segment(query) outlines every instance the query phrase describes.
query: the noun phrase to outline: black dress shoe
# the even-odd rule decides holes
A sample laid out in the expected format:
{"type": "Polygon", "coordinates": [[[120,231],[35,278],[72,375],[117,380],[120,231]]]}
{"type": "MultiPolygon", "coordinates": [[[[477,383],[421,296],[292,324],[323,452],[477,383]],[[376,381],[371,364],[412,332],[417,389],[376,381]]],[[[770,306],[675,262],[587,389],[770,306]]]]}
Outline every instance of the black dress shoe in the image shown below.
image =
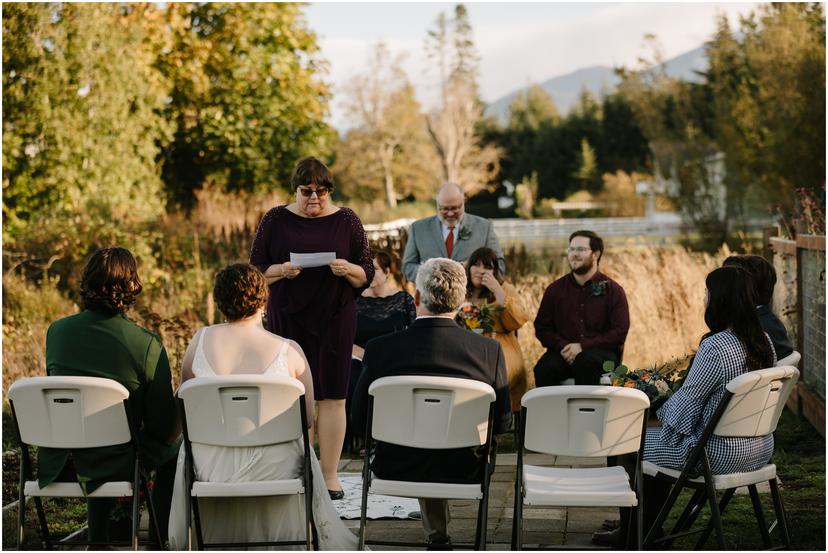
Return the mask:
{"type": "Polygon", "coordinates": [[[449,551],[453,550],[451,544],[451,540],[448,536],[444,538],[437,538],[428,540],[426,550],[429,551],[449,551]]]}
{"type": "Polygon", "coordinates": [[[597,545],[608,546],[617,548],[624,546],[624,540],[620,528],[608,531],[599,531],[592,534],[592,542],[597,545]]]}
{"type": "Polygon", "coordinates": [[[344,490],[330,490],[329,488],[328,492],[331,499],[332,500],[337,501],[335,500],[340,500],[344,498],[345,494],[344,490]]]}
{"type": "Polygon", "coordinates": [[[613,530],[620,527],[620,520],[616,519],[607,519],[603,521],[601,528],[603,530],[613,530]]]}

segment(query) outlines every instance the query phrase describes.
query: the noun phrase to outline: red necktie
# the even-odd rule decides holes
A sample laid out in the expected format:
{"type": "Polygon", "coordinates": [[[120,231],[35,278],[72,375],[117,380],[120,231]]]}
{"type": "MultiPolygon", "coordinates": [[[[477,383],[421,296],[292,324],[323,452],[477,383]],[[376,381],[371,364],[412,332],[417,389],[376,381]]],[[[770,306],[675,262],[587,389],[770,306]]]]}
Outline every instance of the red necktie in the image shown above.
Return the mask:
{"type": "Polygon", "coordinates": [[[451,258],[453,250],[454,241],[453,226],[449,226],[449,232],[446,239],[445,244],[446,245],[447,257],[451,258]]]}

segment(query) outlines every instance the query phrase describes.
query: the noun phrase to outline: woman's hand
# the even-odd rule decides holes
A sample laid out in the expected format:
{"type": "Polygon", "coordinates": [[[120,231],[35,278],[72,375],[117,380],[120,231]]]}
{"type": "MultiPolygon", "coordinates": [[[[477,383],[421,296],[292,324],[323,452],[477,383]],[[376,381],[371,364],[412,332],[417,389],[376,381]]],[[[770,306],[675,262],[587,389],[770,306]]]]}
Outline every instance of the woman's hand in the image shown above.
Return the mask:
{"type": "Polygon", "coordinates": [[[363,359],[364,353],[364,348],[361,347],[355,344],[352,347],[352,357],[359,359],[360,361],[363,359]]]}
{"type": "Polygon", "coordinates": [[[483,274],[481,281],[482,286],[490,290],[494,294],[496,303],[499,305],[505,305],[505,300],[506,294],[504,289],[491,272],[487,271],[483,274]]]}
{"type": "Polygon", "coordinates": [[[352,286],[357,288],[363,286],[367,281],[364,269],[361,266],[351,263],[344,259],[338,258],[329,263],[332,273],[336,276],[345,278],[352,286]]]}
{"type": "Polygon", "coordinates": [[[281,276],[284,278],[292,279],[299,275],[303,267],[295,265],[288,261],[280,265],[281,269],[281,276]]]}
{"type": "Polygon", "coordinates": [[[334,275],[339,276],[347,276],[349,273],[351,265],[353,265],[344,259],[336,259],[328,264],[329,265],[334,275]]]}
{"type": "Polygon", "coordinates": [[[302,268],[299,266],[293,264],[289,262],[278,264],[273,264],[268,267],[264,274],[268,285],[275,283],[284,278],[293,279],[301,272],[302,268]]]}

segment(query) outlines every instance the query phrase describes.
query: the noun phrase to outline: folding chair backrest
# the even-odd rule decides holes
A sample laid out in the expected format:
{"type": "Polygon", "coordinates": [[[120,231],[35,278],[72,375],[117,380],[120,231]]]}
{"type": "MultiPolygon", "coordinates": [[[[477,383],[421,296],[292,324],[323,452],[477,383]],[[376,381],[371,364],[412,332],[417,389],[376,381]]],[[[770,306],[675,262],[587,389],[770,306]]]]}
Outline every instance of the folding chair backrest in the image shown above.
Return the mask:
{"type": "Polygon", "coordinates": [[[25,378],[14,382],[9,389],[8,396],[13,404],[22,441],[27,444],[42,447],[77,449],[108,446],[131,442],[131,434],[124,402],[129,396],[128,390],[118,382],[106,378],[49,376],[25,378]]]}
{"type": "Polygon", "coordinates": [[[250,447],[275,444],[295,440],[303,436],[299,401],[305,390],[303,385],[294,378],[278,375],[227,375],[194,378],[182,384],[178,392],[178,397],[183,400],[189,440],[193,443],[230,447],[250,447]]]}
{"type": "Polygon", "coordinates": [[[779,419],[799,374],[798,370],[790,365],[747,372],[731,380],[725,388],[733,395],[714,431],[715,435],[731,437],[746,437],[763,436],[775,431],[779,419]]]}
{"type": "Polygon", "coordinates": [[[528,450],[556,455],[587,457],[599,457],[623,454],[638,451],[642,432],[644,413],[650,403],[646,394],[636,389],[607,386],[548,386],[534,389],[524,395],[521,402],[526,409],[524,446],[528,450]]]}
{"type": "Polygon", "coordinates": [[[479,381],[460,378],[425,376],[396,376],[379,378],[370,385],[369,394],[373,396],[372,437],[377,440],[404,446],[432,449],[443,449],[478,446],[486,444],[490,407],[496,396],[492,386],[479,381]]]}
{"type": "Polygon", "coordinates": [[[801,354],[797,351],[794,350],[791,354],[779,360],[778,361],[775,366],[777,367],[788,366],[798,367],[799,363],[801,359],[801,354]]]}

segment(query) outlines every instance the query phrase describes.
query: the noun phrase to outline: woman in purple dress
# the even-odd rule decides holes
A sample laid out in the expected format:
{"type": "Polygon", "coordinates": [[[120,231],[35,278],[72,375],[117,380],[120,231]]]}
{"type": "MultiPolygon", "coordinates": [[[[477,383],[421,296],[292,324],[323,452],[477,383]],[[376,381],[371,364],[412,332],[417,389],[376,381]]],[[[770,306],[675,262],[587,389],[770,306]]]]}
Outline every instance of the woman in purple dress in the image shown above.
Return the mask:
{"type": "Polygon", "coordinates": [[[320,463],[327,486],[333,499],[341,499],[344,495],[336,472],[343,444],[346,426],[345,402],[348,388],[352,346],[356,327],[356,299],[375,276],[372,256],[361,221],[351,209],[334,206],[330,199],[333,183],[331,171],[315,157],[301,159],[295,169],[291,184],[295,195],[293,203],[273,208],[266,213],[258,227],[253,243],[250,262],[264,273],[270,289],[266,315],[266,329],[287,338],[295,340],[306,354],[313,377],[315,398],[318,406],[317,431],[320,450],[320,463]],[[334,252],[336,259],[326,266],[303,268],[290,262],[291,253],[315,253],[334,252]]]}

